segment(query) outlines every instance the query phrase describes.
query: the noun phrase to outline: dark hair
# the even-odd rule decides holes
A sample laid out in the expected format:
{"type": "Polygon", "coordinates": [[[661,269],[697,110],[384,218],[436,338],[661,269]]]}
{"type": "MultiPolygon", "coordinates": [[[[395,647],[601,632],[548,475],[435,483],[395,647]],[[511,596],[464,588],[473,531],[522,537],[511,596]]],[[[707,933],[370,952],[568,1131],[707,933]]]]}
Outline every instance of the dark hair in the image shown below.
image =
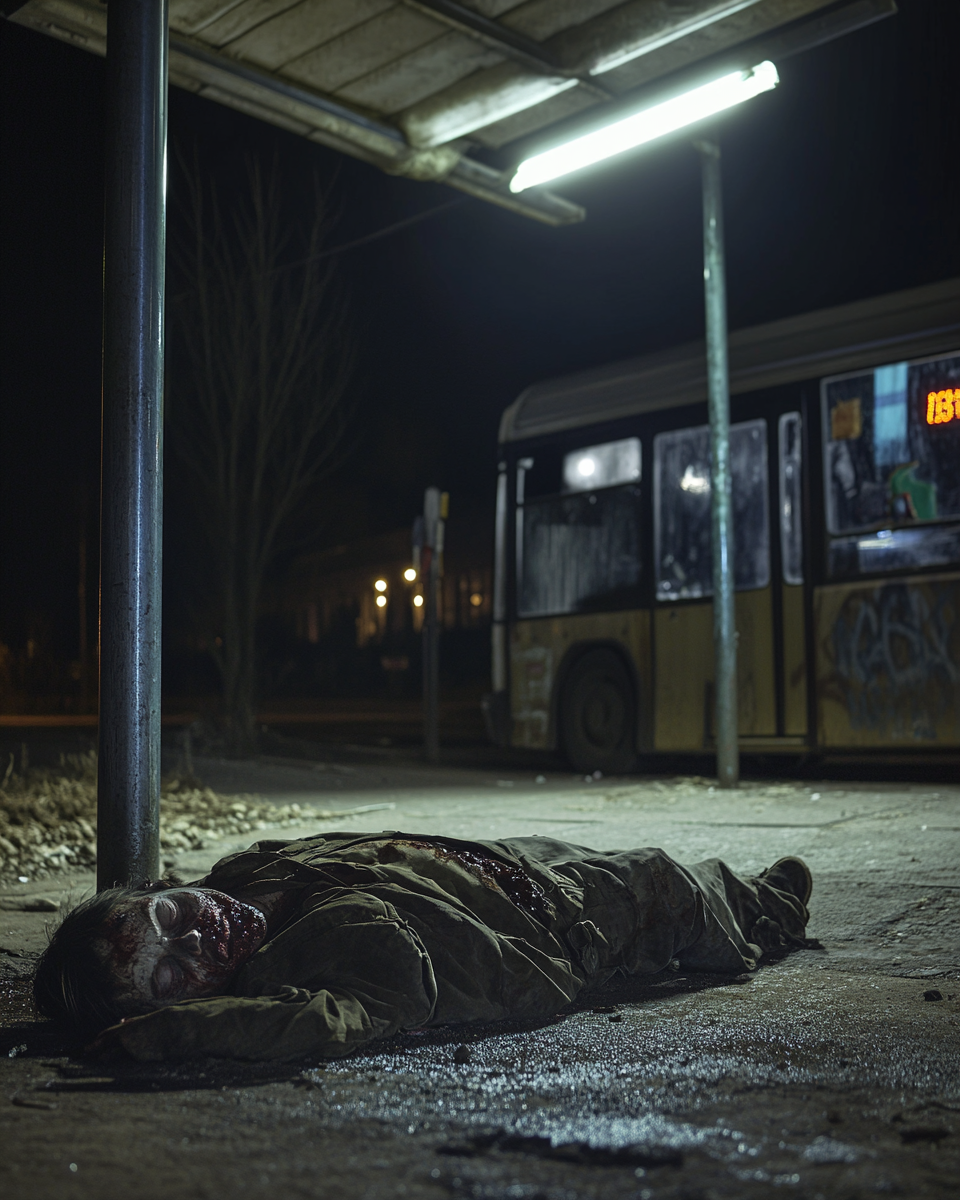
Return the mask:
{"type": "Polygon", "coordinates": [[[92,1035],[117,1022],[130,1011],[121,1007],[117,993],[117,980],[97,950],[97,945],[106,935],[106,925],[113,912],[121,905],[135,899],[177,885],[165,880],[142,887],[117,887],[101,891],[78,904],[63,919],[52,935],[38,962],[33,982],[34,1004],[39,1014],[69,1024],[76,1032],[92,1035]]]}

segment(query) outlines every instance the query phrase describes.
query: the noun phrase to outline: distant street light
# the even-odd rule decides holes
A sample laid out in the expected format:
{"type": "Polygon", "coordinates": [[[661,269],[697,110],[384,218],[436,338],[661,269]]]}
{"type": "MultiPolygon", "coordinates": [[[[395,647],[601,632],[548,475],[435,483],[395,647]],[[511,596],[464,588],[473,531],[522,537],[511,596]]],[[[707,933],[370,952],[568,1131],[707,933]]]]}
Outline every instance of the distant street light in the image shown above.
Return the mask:
{"type": "Polygon", "coordinates": [[[650,107],[525,160],[519,166],[509,186],[511,192],[518,193],[632,149],[726,110],[777,86],[780,78],[772,61],[763,61],[749,70],[734,72],[650,107]]]}
{"type": "Polygon", "coordinates": [[[377,579],[374,584],[375,591],[382,593],[386,591],[388,586],[386,581],[383,579],[377,579]]]}
{"type": "Polygon", "coordinates": [[[384,608],[387,604],[387,599],[385,595],[381,594],[376,597],[376,604],[378,608],[384,608]]]}
{"type": "Polygon", "coordinates": [[[417,576],[417,570],[411,567],[405,570],[403,574],[404,579],[408,582],[412,582],[416,580],[417,576]]]}
{"type": "Polygon", "coordinates": [[[414,607],[418,608],[422,607],[424,603],[424,599],[422,595],[418,594],[413,596],[413,603],[414,607]]]}
{"type": "MultiPolygon", "coordinates": [[[[723,789],[736,787],[739,780],[737,665],[734,590],[732,483],[729,444],[729,384],[725,280],[719,147],[710,140],[697,142],[702,161],[704,270],[708,400],[712,472],[711,505],[713,568],[713,610],[718,782],[723,789]]],[[[511,181],[510,190],[516,193],[594,164],[720,113],[779,85],[776,66],[767,59],[750,69],[727,74],[523,161],[511,181]]],[[[591,478],[596,465],[592,457],[583,457],[577,465],[580,476],[591,478]]]]}

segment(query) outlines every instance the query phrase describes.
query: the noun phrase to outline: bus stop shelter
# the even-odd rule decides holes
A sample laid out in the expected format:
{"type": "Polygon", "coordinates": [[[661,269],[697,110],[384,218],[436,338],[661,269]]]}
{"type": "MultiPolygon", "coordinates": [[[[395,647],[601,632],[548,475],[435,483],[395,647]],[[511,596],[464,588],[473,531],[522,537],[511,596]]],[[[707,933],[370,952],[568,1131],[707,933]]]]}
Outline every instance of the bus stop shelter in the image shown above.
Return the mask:
{"type": "Polygon", "coordinates": [[[107,57],[107,88],[101,589],[101,663],[98,881],[101,887],[157,875],[159,858],[160,590],[162,479],[162,385],[167,84],[171,83],[412,180],[440,183],[549,225],[582,221],[585,210],[545,187],[511,193],[512,168],[529,147],[607,122],[656,97],[767,59],[778,61],[895,13],[895,0],[456,0],[168,0],[55,0],[0,0],[6,19],[107,57]]]}

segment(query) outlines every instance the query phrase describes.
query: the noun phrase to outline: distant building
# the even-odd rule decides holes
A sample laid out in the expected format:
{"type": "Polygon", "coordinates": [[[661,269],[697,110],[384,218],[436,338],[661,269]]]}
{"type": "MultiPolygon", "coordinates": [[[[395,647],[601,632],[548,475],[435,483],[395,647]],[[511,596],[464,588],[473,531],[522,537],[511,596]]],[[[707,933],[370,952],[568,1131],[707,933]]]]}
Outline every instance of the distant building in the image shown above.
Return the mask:
{"type": "MultiPolygon", "coordinates": [[[[419,634],[423,618],[423,587],[412,557],[411,529],[406,528],[301,556],[294,561],[282,583],[275,590],[271,608],[297,640],[316,645],[352,621],[357,649],[381,645],[384,651],[384,669],[394,647],[400,659],[412,635],[419,634]]],[[[492,610],[492,548],[488,531],[483,522],[458,521],[454,518],[447,522],[441,593],[441,621],[445,630],[483,630],[489,626],[492,610]]]]}

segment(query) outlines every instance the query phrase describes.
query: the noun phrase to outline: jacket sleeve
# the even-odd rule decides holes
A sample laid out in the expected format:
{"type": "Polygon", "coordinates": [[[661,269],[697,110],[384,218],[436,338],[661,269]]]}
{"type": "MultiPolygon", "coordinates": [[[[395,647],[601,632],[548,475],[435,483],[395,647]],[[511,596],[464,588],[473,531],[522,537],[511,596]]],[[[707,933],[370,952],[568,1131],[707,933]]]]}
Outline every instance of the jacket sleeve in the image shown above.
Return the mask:
{"type": "Polygon", "coordinates": [[[342,895],[307,914],[257,954],[241,972],[233,994],[183,1002],[125,1021],[108,1033],[131,1055],[141,1061],[179,1060],[211,1056],[253,1060],[288,1059],[308,1056],[335,1057],[347,1054],[364,1043],[428,1023],[434,1015],[438,990],[430,958],[419,937],[390,906],[370,897],[342,895]]]}
{"type": "Polygon", "coordinates": [[[253,998],[225,996],[179,1003],[122,1023],[112,1031],[125,1051],[139,1061],[172,1061],[208,1057],[219,1057],[246,1060],[282,1060],[314,1055],[331,1058],[344,1055],[372,1039],[390,1036],[404,1026],[406,1013],[397,1008],[371,1012],[357,997],[325,990],[312,994],[300,989],[288,988],[278,995],[253,998]]]}

